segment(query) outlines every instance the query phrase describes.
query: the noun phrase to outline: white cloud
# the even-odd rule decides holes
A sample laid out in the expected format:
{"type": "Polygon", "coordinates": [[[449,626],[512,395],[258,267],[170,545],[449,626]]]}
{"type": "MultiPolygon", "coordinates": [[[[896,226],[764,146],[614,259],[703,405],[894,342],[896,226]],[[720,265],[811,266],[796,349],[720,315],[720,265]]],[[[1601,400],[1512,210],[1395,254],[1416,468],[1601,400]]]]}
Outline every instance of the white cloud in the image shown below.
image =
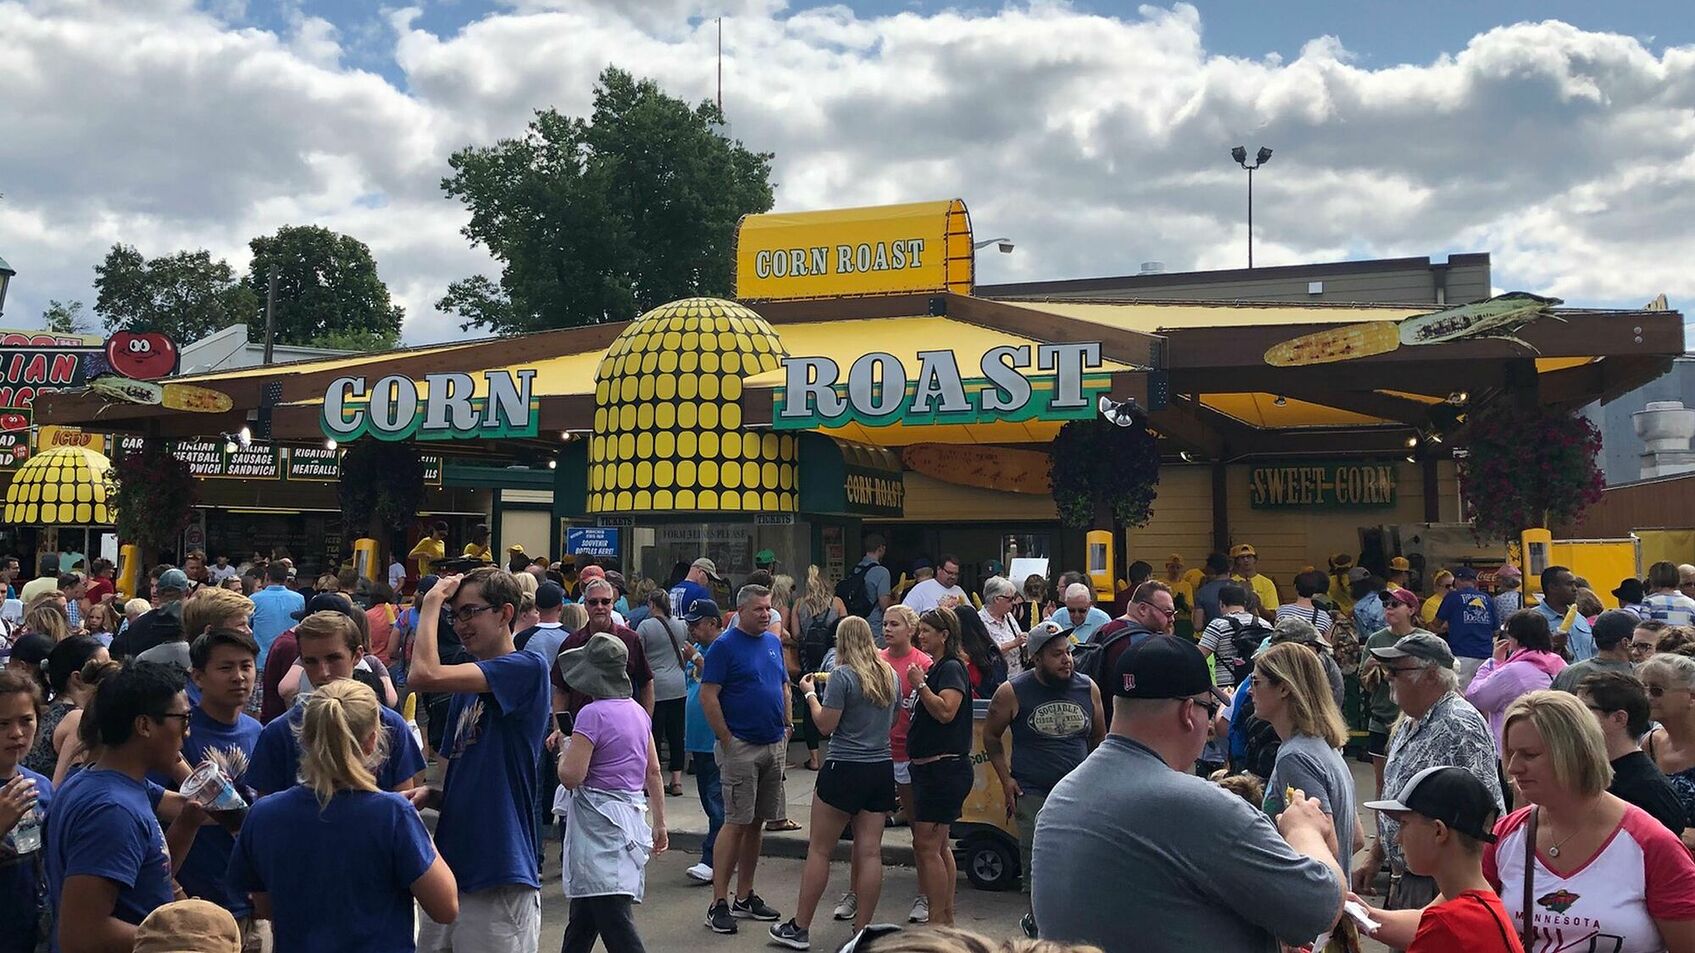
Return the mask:
{"type": "MultiPolygon", "coordinates": [[[[1043,0],[997,10],[859,16],[844,6],[794,10],[780,0],[512,0],[451,36],[421,30],[415,8],[391,11],[386,46],[404,86],[347,65],[342,29],[292,8],[285,36],[228,25],[243,5],[230,0],[203,14],[185,0],[0,2],[0,53],[8,85],[0,104],[0,251],[19,271],[5,324],[33,323],[47,297],[91,299],[91,268],[112,241],[131,241],[151,255],[202,245],[245,265],[247,239],[285,224],[321,223],[370,243],[396,296],[408,309],[411,342],[456,336],[456,322],[431,308],[450,280],[496,266],[458,234],[466,216],[438,190],[452,149],[516,134],[537,107],[584,113],[595,75],[610,63],[653,78],[685,100],[710,99],[716,86],[714,15],[725,15],[724,97],[734,136],[774,154],[779,207],[800,209],[961,195],[983,235],[1012,235],[1018,252],[981,259],[984,282],[1126,273],[1152,258],[1172,269],[1240,266],[1244,257],[1243,174],[1226,156],[1230,145],[1272,146],[1277,154],[1255,181],[1256,264],[1479,250],[1494,252],[1497,285],[1552,293],[1581,304],[1638,304],[1665,290],[1675,306],[1695,296],[1686,256],[1695,236],[1695,47],[1652,52],[1640,40],[1548,22],[1499,27],[1426,64],[1364,68],[1336,38],[1315,34],[1294,58],[1245,59],[1208,53],[1200,14],[1185,4],[1114,20],[1043,0]]],[[[373,39],[359,34],[363,63],[373,39]]]]}

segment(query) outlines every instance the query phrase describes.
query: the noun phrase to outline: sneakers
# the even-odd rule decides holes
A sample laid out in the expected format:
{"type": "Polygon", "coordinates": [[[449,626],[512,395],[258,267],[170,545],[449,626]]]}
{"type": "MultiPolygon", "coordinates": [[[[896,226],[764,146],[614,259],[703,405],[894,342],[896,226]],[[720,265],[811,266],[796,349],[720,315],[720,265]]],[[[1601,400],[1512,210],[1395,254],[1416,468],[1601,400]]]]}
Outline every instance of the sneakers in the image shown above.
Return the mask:
{"type": "Polygon", "coordinates": [[[735,899],[731,905],[730,915],[738,919],[752,919],[760,921],[776,921],[781,917],[778,911],[770,907],[756,894],[751,894],[745,899],[735,899]]]}
{"type": "Polygon", "coordinates": [[[738,932],[738,926],[732,916],[730,905],[726,900],[718,900],[708,907],[705,925],[714,932],[720,934],[734,934],[738,932]]]}
{"type": "Polygon", "coordinates": [[[846,921],[854,919],[858,908],[857,897],[854,892],[850,891],[843,895],[833,912],[833,919],[837,921],[846,921]]]}
{"type": "Polygon", "coordinates": [[[928,897],[919,895],[915,900],[908,918],[908,922],[921,924],[928,923],[930,918],[928,897]]]}
{"type": "Polygon", "coordinates": [[[713,871],[711,867],[703,863],[698,863],[686,869],[685,874],[689,879],[702,884],[711,884],[713,875],[713,871]]]}
{"type": "Polygon", "coordinates": [[[1020,929],[1026,937],[1033,939],[1038,939],[1038,930],[1032,913],[1025,913],[1019,922],[1020,929]]]}
{"type": "Polygon", "coordinates": [[[809,931],[798,926],[793,918],[784,923],[769,928],[769,935],[773,941],[780,945],[796,950],[810,950],[809,931]]]}

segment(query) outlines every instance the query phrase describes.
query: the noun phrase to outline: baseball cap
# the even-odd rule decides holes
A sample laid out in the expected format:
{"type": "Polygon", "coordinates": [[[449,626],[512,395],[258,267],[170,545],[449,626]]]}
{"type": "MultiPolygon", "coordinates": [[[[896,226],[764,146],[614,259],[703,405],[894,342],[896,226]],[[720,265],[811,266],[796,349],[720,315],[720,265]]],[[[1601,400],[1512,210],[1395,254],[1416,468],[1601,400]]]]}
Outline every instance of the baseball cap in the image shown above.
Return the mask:
{"type": "Polygon", "coordinates": [[[724,577],[719,574],[712,559],[706,557],[702,557],[695,560],[691,565],[691,569],[699,569],[705,572],[708,577],[716,582],[724,582],[724,577]]]}
{"type": "Polygon", "coordinates": [[[18,637],[12,646],[11,658],[18,661],[39,665],[45,661],[55,644],[49,635],[31,632],[18,637]]]}
{"type": "Polygon", "coordinates": [[[1397,556],[1391,559],[1388,564],[1388,568],[1392,571],[1411,571],[1411,564],[1405,557],[1397,556]]]}
{"type": "Polygon", "coordinates": [[[1165,565],[1170,566],[1176,565],[1180,567],[1184,565],[1184,561],[1181,554],[1173,553],[1166,557],[1165,565]]]}
{"type": "Polygon", "coordinates": [[[767,568],[775,565],[776,561],[776,555],[773,550],[767,548],[761,550],[755,554],[754,558],[755,566],[763,568],[767,568]]]}
{"type": "Polygon", "coordinates": [[[697,622],[704,618],[718,618],[723,614],[713,599],[700,598],[694,600],[689,606],[683,617],[684,621],[688,623],[697,622]]]}
{"type": "Polygon", "coordinates": [[[320,611],[332,611],[351,617],[354,611],[351,601],[345,595],[338,593],[325,592],[313,595],[301,610],[290,614],[296,620],[303,620],[307,616],[320,611]]]}
{"type": "Polygon", "coordinates": [[[1152,636],[1140,644],[1132,647],[1122,654],[1115,665],[1111,689],[1115,697],[1151,699],[1172,699],[1189,697],[1208,691],[1223,704],[1230,704],[1230,699],[1214,685],[1204,657],[1193,642],[1173,636],[1152,636]]]}
{"type": "Polygon", "coordinates": [[[1474,581],[1478,578],[1479,574],[1475,568],[1468,566],[1462,566],[1452,571],[1456,580],[1465,580],[1474,581]]]}
{"type": "Polygon", "coordinates": [[[1370,571],[1363,567],[1357,567],[1348,568],[1347,575],[1347,580],[1351,583],[1362,581],[1370,576],[1370,571]]]}
{"type": "Polygon", "coordinates": [[[1374,648],[1370,650],[1375,657],[1386,660],[1401,658],[1413,658],[1438,664],[1445,667],[1450,667],[1454,664],[1455,658],[1448,644],[1440,637],[1426,632],[1415,632],[1399,639],[1393,646],[1374,648]]]}
{"type": "Polygon", "coordinates": [[[1236,545],[1230,549],[1229,554],[1232,559],[1248,556],[1258,556],[1252,545],[1244,543],[1236,545]]]}
{"type": "Polygon", "coordinates": [[[186,591],[188,587],[188,578],[182,570],[173,568],[166,571],[160,575],[157,585],[159,591],[186,591]]]}
{"type": "Polygon", "coordinates": [[[1031,656],[1035,655],[1054,639],[1064,637],[1068,639],[1074,633],[1074,628],[1060,628],[1058,624],[1047,619],[1031,628],[1027,636],[1026,647],[1027,653],[1031,656]]]}
{"type": "Polygon", "coordinates": [[[515,543],[507,547],[507,552],[511,554],[518,554],[527,555],[527,554],[523,546],[515,543]]]}
{"type": "Polygon", "coordinates": [[[561,607],[565,600],[565,594],[563,588],[554,582],[547,582],[537,587],[534,599],[537,610],[548,610],[561,607]]]}
{"type": "Polygon", "coordinates": [[[1409,780],[1397,798],[1365,802],[1364,807],[1377,811],[1414,813],[1442,822],[1453,829],[1483,842],[1494,843],[1496,838],[1492,830],[1498,815],[1493,796],[1481,781],[1464,768],[1438,765],[1422,769],[1409,780]]]}
{"type": "Polygon", "coordinates": [[[1397,601],[1416,612],[1420,608],[1417,595],[1410,590],[1405,588],[1393,590],[1387,589],[1378,591],[1377,595],[1386,607],[1397,601]]]}
{"type": "Polygon", "coordinates": [[[605,578],[606,572],[603,568],[597,565],[589,565],[582,568],[579,573],[579,577],[583,582],[596,578],[605,578]]]}
{"type": "Polygon", "coordinates": [[[1508,564],[1499,568],[1496,572],[1496,577],[1500,579],[1522,580],[1522,572],[1518,567],[1508,564]]]}

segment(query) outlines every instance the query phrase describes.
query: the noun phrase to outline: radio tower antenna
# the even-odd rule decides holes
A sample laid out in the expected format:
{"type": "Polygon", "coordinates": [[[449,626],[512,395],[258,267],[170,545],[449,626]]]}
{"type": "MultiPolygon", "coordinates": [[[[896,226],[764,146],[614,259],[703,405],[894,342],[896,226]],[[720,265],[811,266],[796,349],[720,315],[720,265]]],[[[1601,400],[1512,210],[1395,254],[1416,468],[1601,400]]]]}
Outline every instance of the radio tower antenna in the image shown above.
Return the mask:
{"type": "Polygon", "coordinates": [[[717,106],[721,114],[723,110],[722,97],[722,53],[723,39],[722,16],[716,18],[717,32],[717,106]]]}

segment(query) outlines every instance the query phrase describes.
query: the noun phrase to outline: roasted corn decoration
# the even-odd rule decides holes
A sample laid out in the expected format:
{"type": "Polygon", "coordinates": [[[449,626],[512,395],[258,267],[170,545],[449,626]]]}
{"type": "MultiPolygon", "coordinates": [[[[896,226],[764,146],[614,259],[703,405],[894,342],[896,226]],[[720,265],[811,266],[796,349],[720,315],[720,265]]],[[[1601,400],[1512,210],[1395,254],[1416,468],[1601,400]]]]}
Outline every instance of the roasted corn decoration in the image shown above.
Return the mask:
{"type": "Polygon", "coordinates": [[[1528,322],[1547,314],[1550,309],[1563,303],[1561,299],[1512,291],[1483,301],[1409,317],[1397,322],[1364,322],[1315,332],[1277,344],[1266,351],[1264,361],[1271,366],[1298,366],[1336,362],[1392,352],[1403,345],[1420,346],[1473,338],[1491,338],[1513,342],[1536,354],[1536,348],[1515,335],[1528,322]]]}

